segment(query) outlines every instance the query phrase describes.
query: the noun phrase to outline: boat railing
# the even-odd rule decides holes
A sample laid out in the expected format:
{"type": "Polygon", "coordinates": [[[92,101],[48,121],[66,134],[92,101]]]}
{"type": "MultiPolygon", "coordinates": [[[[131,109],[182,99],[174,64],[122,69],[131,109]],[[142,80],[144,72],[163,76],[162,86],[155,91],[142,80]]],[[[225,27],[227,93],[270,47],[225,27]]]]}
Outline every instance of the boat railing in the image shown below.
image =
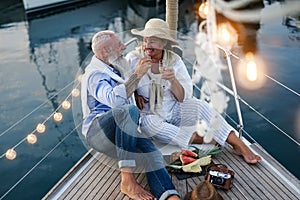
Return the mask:
{"type": "MultiPolygon", "coordinates": [[[[242,116],[242,112],[240,106],[240,102],[242,103],[255,113],[261,118],[269,124],[279,131],[286,137],[298,146],[300,146],[300,144],[297,140],[292,137],[281,128],[273,122],[269,118],[265,116],[239,95],[236,86],[236,81],[234,77],[233,67],[231,59],[232,56],[236,59],[241,60],[241,58],[225,48],[220,45],[216,44],[217,48],[222,50],[224,52],[226,56],[226,60],[230,78],[231,82],[231,85],[232,89],[231,89],[223,83],[221,82],[214,82],[217,86],[223,90],[228,94],[233,97],[238,118],[238,122],[232,118],[232,117],[225,113],[228,118],[235,124],[237,129],[239,133],[239,137],[242,137],[242,133],[246,133],[247,136],[252,140],[258,143],[246,130],[244,130],[243,120],[242,116]]],[[[295,95],[299,97],[300,97],[300,94],[286,85],[266,74],[264,74],[264,76],[278,85],[278,87],[281,87],[285,89],[295,95]]],[[[201,93],[201,89],[197,83],[193,84],[195,90],[196,90],[201,93]]]]}

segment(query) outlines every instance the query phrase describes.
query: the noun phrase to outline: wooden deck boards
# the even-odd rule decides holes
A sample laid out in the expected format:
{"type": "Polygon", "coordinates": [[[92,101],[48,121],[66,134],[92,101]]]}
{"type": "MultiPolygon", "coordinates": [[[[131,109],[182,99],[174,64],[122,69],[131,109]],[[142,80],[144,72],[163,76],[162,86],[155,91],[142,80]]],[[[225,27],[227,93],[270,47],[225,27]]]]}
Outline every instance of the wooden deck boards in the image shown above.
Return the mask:
{"type": "MultiPolygon", "coordinates": [[[[300,199],[300,187],[299,181],[288,172],[276,161],[270,158],[268,154],[261,150],[258,146],[254,145],[253,149],[263,156],[264,161],[255,165],[249,165],[244,162],[241,157],[232,154],[230,147],[224,147],[222,153],[213,157],[213,162],[224,164],[235,172],[235,177],[230,191],[217,190],[224,199],[272,199],[300,199]],[[282,173],[279,176],[275,171],[282,173]],[[290,181],[289,185],[286,181],[290,181]]],[[[86,199],[90,200],[97,199],[113,200],[116,199],[128,200],[129,198],[120,192],[120,173],[116,167],[116,161],[102,154],[97,154],[93,157],[89,152],[80,162],[77,166],[72,169],[70,173],[63,178],[65,181],[60,181],[42,200],[55,199],[65,200],[86,199]],[[88,166],[78,174],[78,170],[83,166],[82,162],[88,166]],[[73,180],[68,185],[68,180],[73,180]],[[113,168],[108,166],[114,166],[113,168]]],[[[182,180],[178,180],[175,175],[171,174],[170,175],[175,186],[183,198],[185,194],[197,185],[200,181],[204,179],[203,175],[182,180]]],[[[147,189],[149,188],[144,174],[136,174],[137,180],[141,185],[147,189]]]]}

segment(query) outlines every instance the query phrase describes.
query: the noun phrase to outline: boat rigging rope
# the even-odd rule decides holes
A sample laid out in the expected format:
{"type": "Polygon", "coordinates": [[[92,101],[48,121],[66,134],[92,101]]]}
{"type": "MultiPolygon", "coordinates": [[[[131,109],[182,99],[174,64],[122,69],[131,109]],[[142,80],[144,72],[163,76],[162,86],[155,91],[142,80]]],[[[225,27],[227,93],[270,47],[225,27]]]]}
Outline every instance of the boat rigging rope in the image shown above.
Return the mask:
{"type": "Polygon", "coordinates": [[[4,135],[13,128],[26,119],[32,114],[43,106],[49,102],[49,100],[52,100],[54,98],[64,90],[71,85],[73,85],[73,84],[75,80],[71,82],[64,87],[59,91],[53,95],[49,99],[38,106],[34,109],[19,120],[16,122],[11,126],[0,134],[0,137],[4,135]]]}
{"type": "Polygon", "coordinates": [[[265,74],[264,73],[265,76],[273,81],[286,89],[291,92],[300,97],[300,94],[297,92],[288,87],[275,79],[265,74]]]}
{"type": "MultiPolygon", "coordinates": [[[[300,143],[293,138],[287,133],[284,131],[274,123],[258,111],[243,99],[239,96],[238,95],[239,100],[245,105],[253,111],[270,124],[275,128],[286,136],[296,144],[299,146],[300,146],[300,143]]],[[[232,90],[228,88],[222,84],[221,83],[217,83],[217,85],[231,95],[233,95],[233,94],[232,90]]],[[[194,84],[194,86],[197,90],[201,91],[201,90],[198,86],[194,84]]],[[[247,134],[254,142],[255,140],[249,135],[251,134],[247,134]]],[[[233,121],[237,124],[234,120],[230,118],[233,121]]],[[[227,113],[226,115],[228,116],[227,113]]]]}
{"type": "Polygon", "coordinates": [[[52,153],[55,149],[71,135],[81,124],[81,123],[79,124],[72,130],[68,134],[64,136],[62,140],[55,145],[45,156],[41,159],[28,171],[23,176],[4,194],[0,197],[0,200],[2,200],[6,196],[21,182],[39,165],[52,153]]]}

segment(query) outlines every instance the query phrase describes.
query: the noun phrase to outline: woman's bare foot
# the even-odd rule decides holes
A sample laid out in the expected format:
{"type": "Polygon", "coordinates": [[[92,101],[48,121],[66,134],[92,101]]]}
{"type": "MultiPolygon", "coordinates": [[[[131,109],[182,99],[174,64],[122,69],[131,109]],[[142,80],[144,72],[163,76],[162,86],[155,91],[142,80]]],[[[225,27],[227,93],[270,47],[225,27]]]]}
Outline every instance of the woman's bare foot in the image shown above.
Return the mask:
{"type": "Polygon", "coordinates": [[[233,150],[234,150],[233,152],[237,155],[239,155],[243,157],[245,161],[249,164],[256,164],[256,163],[261,161],[261,157],[260,156],[255,154],[243,143],[241,146],[233,146],[233,150]]]}
{"type": "Polygon", "coordinates": [[[190,143],[193,144],[203,144],[203,137],[200,136],[196,133],[198,132],[194,132],[190,140],[190,143]]]}
{"type": "Polygon", "coordinates": [[[238,138],[234,132],[231,132],[228,137],[227,140],[228,143],[233,146],[233,151],[234,153],[243,157],[246,163],[247,162],[249,164],[255,164],[261,161],[262,160],[260,156],[253,153],[245,143],[239,138],[238,138]]]}
{"type": "Polygon", "coordinates": [[[134,200],[154,200],[155,198],[151,193],[147,191],[138,184],[135,179],[132,173],[128,172],[121,172],[121,192],[125,194],[130,198],[134,200]]]}

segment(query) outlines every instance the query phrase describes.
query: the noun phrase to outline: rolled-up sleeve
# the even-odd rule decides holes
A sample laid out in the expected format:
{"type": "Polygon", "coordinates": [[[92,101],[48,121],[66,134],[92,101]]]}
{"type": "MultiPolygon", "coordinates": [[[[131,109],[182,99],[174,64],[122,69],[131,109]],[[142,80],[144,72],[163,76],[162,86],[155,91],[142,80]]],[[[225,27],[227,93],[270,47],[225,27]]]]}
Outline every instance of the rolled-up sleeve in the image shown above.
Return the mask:
{"type": "Polygon", "coordinates": [[[91,95],[98,101],[101,103],[106,105],[112,108],[122,105],[127,104],[128,102],[125,85],[123,84],[118,84],[115,80],[111,79],[108,75],[101,73],[94,73],[89,77],[88,82],[88,90],[90,94],[91,95]]]}

